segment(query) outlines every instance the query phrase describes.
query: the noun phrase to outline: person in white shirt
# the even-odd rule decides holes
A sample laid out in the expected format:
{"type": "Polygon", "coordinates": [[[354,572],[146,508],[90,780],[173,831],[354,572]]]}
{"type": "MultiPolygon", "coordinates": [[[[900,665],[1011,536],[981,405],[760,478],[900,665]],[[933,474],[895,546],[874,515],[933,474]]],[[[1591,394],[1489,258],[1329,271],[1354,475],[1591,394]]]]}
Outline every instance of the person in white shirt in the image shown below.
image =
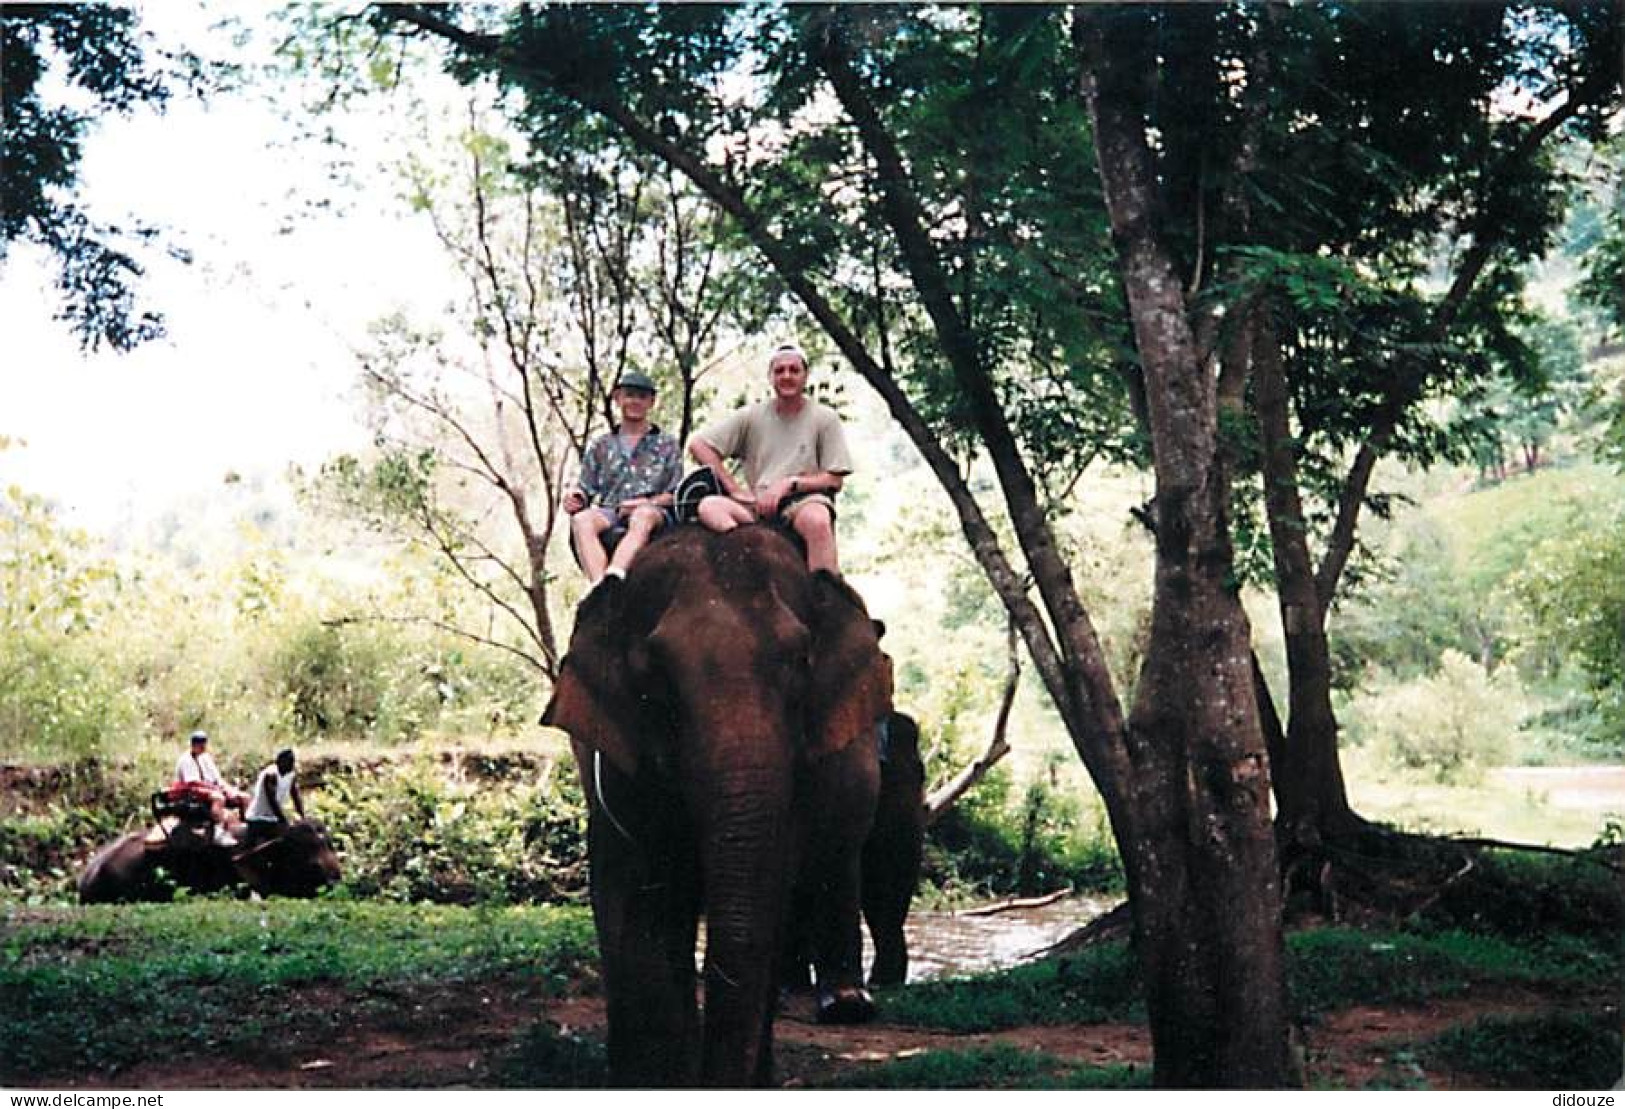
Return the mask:
{"type": "Polygon", "coordinates": [[[233,846],[236,842],[228,827],[226,810],[229,805],[242,811],[249,801],[249,794],[226,782],[208,750],[209,737],[206,732],[200,730],[192,732],[189,742],[189,749],[179,757],[175,770],[176,782],[201,785],[209,800],[211,817],[216,827],[216,840],[224,846],[233,846]]]}
{"type": "Polygon", "coordinates": [[[295,755],[291,749],[284,749],[257,776],[246,815],[248,831],[244,842],[252,843],[276,837],[291,821],[287,813],[290,803],[301,820],[306,817],[295,777],[295,755]]]}

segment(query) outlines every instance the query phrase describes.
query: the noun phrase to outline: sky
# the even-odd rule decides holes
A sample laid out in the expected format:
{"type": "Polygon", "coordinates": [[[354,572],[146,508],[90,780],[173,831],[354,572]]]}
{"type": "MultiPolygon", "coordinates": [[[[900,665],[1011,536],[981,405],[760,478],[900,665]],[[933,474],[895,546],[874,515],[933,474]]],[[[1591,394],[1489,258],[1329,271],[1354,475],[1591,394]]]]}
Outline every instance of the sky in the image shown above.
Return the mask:
{"type": "MultiPolygon", "coordinates": [[[[449,276],[426,225],[404,213],[387,172],[386,119],[349,121],[360,163],[359,191],[341,195],[337,212],[289,219],[303,199],[332,193],[319,150],[296,143],[292,128],[260,94],[236,91],[200,101],[177,94],[165,112],[106,118],[85,145],[82,195],[93,218],[114,222],[138,220],[164,229],[164,239],[193,253],[190,266],[152,249],[138,299],[164,313],[169,335],[126,354],[83,354],[63,324],[53,320],[52,272],[42,254],[18,244],[0,271],[0,436],[23,442],[0,452],[0,486],[14,484],[52,499],[67,522],[96,532],[153,519],[171,505],[220,484],[228,474],[282,473],[291,461],[308,465],[367,441],[354,391],[356,357],[369,322],[401,306],[429,312],[447,297],[449,276]]],[[[142,4],[143,22],[165,42],[185,44],[208,57],[231,52],[230,39],[209,27],[224,4],[142,4]]]]}

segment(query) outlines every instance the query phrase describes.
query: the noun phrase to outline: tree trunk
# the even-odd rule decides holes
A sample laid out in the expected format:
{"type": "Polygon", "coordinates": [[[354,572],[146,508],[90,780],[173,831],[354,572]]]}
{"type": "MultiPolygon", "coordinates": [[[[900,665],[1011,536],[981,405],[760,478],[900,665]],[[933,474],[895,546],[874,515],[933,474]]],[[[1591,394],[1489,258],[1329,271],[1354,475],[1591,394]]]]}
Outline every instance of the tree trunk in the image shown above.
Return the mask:
{"type": "Polygon", "coordinates": [[[1259,305],[1250,316],[1252,367],[1263,457],[1262,477],[1277,580],[1277,592],[1289,669],[1288,722],[1282,743],[1272,753],[1272,773],[1278,807],[1277,828],[1283,850],[1289,854],[1296,845],[1312,845],[1324,837],[1356,832],[1365,826],[1349,804],[1339,756],[1337,724],[1331,701],[1331,662],[1325,627],[1326,602],[1316,588],[1289,421],[1288,397],[1280,346],[1267,306],[1259,305]]]}
{"type": "Polygon", "coordinates": [[[1249,628],[1235,585],[1225,509],[1228,491],[1217,433],[1218,383],[1200,357],[1171,253],[1161,238],[1155,170],[1145,135],[1141,62],[1150,31],[1142,11],[1079,9],[1076,28],[1101,177],[1145,378],[1156,476],[1157,568],[1151,639],[1128,728],[1136,775],[1130,834],[1123,846],[1137,938],[1147,975],[1147,999],[1159,1087],[1277,1087],[1297,1084],[1289,1049],[1280,892],[1269,812],[1268,764],[1254,691],[1249,628]]]}

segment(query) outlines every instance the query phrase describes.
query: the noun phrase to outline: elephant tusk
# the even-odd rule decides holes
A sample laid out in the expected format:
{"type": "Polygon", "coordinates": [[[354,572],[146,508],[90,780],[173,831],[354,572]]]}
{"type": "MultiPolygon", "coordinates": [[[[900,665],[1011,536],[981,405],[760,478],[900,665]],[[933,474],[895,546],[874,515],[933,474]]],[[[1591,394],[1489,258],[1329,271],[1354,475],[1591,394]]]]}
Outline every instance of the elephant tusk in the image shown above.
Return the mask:
{"type": "Polygon", "coordinates": [[[602,752],[595,749],[593,762],[594,768],[594,788],[599,806],[616,830],[629,842],[636,842],[634,838],[614,815],[609,806],[603,789],[602,772],[602,752]]]}

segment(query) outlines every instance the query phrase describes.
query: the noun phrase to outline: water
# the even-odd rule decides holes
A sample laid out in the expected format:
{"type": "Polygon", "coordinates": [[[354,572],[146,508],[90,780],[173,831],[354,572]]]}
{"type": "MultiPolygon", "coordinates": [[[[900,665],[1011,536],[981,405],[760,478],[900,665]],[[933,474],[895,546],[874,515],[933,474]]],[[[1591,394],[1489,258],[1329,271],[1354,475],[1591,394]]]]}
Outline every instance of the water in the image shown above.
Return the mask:
{"type": "MultiPolygon", "coordinates": [[[[910,952],[909,982],[968,975],[1003,968],[1031,960],[1045,949],[1115,906],[1113,900],[1079,896],[1032,908],[1013,909],[982,917],[942,911],[912,911],[905,926],[910,952]]],[[[866,939],[866,963],[873,956],[866,939]]]]}

